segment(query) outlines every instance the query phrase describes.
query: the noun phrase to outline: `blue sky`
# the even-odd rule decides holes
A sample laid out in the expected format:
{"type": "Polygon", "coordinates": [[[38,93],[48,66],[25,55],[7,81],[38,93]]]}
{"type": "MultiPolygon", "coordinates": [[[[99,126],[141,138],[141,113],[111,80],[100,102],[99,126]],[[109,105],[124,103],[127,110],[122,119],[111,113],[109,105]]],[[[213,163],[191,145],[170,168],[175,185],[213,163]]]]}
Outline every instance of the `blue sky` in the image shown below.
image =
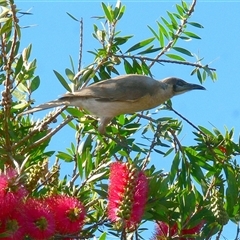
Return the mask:
{"type": "MultiPolygon", "coordinates": [[[[229,129],[235,128],[235,140],[239,139],[240,125],[240,70],[240,36],[239,32],[240,20],[239,12],[240,6],[240,1],[198,1],[192,20],[203,25],[205,29],[193,29],[200,36],[202,40],[194,40],[180,45],[204,58],[203,62],[217,69],[218,80],[214,83],[209,79],[203,84],[207,91],[195,91],[173,98],[173,104],[174,108],[196,125],[200,125],[210,129],[214,126],[223,132],[225,127],[229,129]]],[[[41,77],[41,84],[39,89],[34,95],[37,104],[54,99],[63,94],[65,90],[58,81],[53,72],[53,68],[64,75],[65,68],[70,68],[69,54],[71,55],[77,65],[79,46],[79,25],[66,14],[67,11],[77,18],[83,18],[84,24],[84,37],[83,66],[87,66],[92,60],[92,55],[86,52],[98,47],[98,43],[92,38],[93,24],[97,20],[90,17],[102,15],[101,1],[16,1],[17,7],[25,11],[31,8],[32,16],[25,16],[20,19],[22,26],[35,25],[30,28],[23,29],[21,48],[25,48],[28,44],[33,43],[32,58],[37,58],[38,64],[37,74],[41,77]]],[[[175,11],[175,4],[181,1],[121,1],[126,7],[126,12],[118,28],[122,31],[122,35],[134,35],[134,40],[130,40],[132,45],[141,39],[145,39],[152,36],[146,25],[156,28],[156,22],[161,16],[167,17],[166,11],[175,11]]],[[[191,82],[198,83],[197,76],[190,76],[191,67],[168,64],[164,66],[160,65],[155,65],[152,72],[157,80],[169,76],[176,76],[191,82]]],[[[69,128],[63,130],[54,137],[49,149],[60,150],[69,146],[74,137],[74,133],[69,128]]],[[[194,138],[191,127],[185,123],[181,141],[183,145],[191,144],[194,138]]],[[[234,239],[236,232],[236,227],[230,224],[222,234],[228,239],[234,239]]],[[[159,117],[172,116],[179,118],[171,113],[164,111],[158,113],[159,117]]],[[[164,161],[158,161],[159,168],[168,169],[169,165],[164,161]]],[[[36,118],[43,117],[44,113],[35,113],[36,118]]],[[[104,1],[108,3],[115,3],[115,1],[104,1]]],[[[98,26],[101,22],[97,21],[98,26]]]]}

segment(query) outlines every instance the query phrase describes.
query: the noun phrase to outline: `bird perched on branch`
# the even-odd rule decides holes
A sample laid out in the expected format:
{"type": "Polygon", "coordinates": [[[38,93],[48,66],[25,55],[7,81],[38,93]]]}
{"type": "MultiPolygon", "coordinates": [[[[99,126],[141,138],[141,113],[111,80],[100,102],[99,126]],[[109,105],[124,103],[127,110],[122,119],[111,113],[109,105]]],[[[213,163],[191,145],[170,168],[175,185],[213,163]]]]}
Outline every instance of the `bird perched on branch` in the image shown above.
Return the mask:
{"type": "Polygon", "coordinates": [[[128,75],[124,75],[95,83],[82,89],[71,93],[67,93],[58,99],[42,104],[24,112],[21,114],[27,114],[46,109],[64,105],[69,106],[75,106],[86,110],[91,114],[99,118],[99,126],[98,128],[99,132],[103,134],[108,123],[116,116],[122,114],[133,113],[154,108],[165,102],[167,100],[176,95],[184,93],[193,90],[205,90],[205,88],[199,85],[187,83],[181,79],[174,77],[165,78],[161,81],[158,81],[150,77],[142,75],[130,74],[128,75]]]}

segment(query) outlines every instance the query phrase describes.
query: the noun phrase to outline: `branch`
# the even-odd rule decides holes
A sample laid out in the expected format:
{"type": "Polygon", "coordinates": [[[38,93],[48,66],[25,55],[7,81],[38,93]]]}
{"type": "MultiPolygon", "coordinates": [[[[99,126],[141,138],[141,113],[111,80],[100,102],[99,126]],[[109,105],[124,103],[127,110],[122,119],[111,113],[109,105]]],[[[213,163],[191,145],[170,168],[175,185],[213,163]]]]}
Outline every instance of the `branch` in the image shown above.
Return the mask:
{"type": "Polygon", "coordinates": [[[4,127],[5,141],[7,152],[11,152],[11,140],[9,130],[9,123],[11,114],[12,98],[11,90],[13,86],[13,81],[11,77],[13,73],[12,69],[12,65],[14,61],[16,47],[17,41],[18,36],[17,25],[18,20],[16,16],[16,6],[11,2],[13,1],[9,1],[9,3],[11,10],[11,15],[13,27],[14,30],[12,40],[8,40],[8,41],[7,45],[6,42],[8,38],[7,36],[9,32],[9,34],[11,34],[11,30],[3,35],[4,39],[1,37],[2,46],[1,50],[2,50],[1,56],[2,54],[4,61],[4,69],[6,72],[5,86],[5,90],[2,93],[2,104],[4,108],[4,118],[3,123],[4,127]],[[5,50],[7,49],[8,42],[11,44],[10,50],[9,51],[5,50]]]}
{"type": "Polygon", "coordinates": [[[31,132],[14,145],[12,146],[12,150],[16,149],[23,145],[26,145],[26,141],[27,141],[38,132],[45,128],[46,126],[56,119],[56,117],[62,113],[67,107],[65,106],[57,111],[57,112],[47,119],[43,120],[36,126],[31,130],[31,132]]]}
{"type": "Polygon", "coordinates": [[[54,129],[51,131],[49,133],[39,140],[35,142],[26,149],[25,150],[24,152],[23,150],[21,154],[25,154],[26,150],[29,151],[31,149],[35,148],[40,145],[40,144],[44,142],[51,137],[62,128],[67,124],[75,118],[71,116],[68,116],[65,120],[54,129]]]}
{"type": "MultiPolygon", "coordinates": [[[[159,134],[159,130],[161,125],[161,123],[158,123],[157,125],[157,129],[154,135],[153,139],[149,148],[148,154],[147,155],[144,160],[143,160],[141,169],[144,170],[149,162],[150,156],[150,155],[156,144],[156,140],[157,140],[159,134]]],[[[140,114],[136,114],[139,116],[140,116],[140,114]]]]}
{"type": "Polygon", "coordinates": [[[186,62],[182,61],[175,60],[159,59],[154,58],[139,56],[132,56],[121,54],[123,55],[117,55],[117,54],[112,56],[125,59],[127,58],[132,59],[137,59],[143,61],[149,61],[155,63],[155,62],[160,63],[171,63],[185,65],[192,66],[198,68],[207,68],[212,71],[216,71],[216,69],[214,68],[209,68],[208,65],[206,65],[204,66],[198,63],[193,63],[185,61],[186,62]]]}
{"type": "Polygon", "coordinates": [[[83,46],[83,18],[81,18],[80,23],[80,36],[79,55],[78,67],[78,71],[82,70],[81,69],[82,60],[83,46]]]}
{"type": "Polygon", "coordinates": [[[190,125],[204,136],[207,137],[207,135],[203,132],[196,126],[186,118],[178,112],[172,108],[173,107],[168,104],[165,104],[169,109],[170,110],[172,111],[185,121],[190,125]]]}

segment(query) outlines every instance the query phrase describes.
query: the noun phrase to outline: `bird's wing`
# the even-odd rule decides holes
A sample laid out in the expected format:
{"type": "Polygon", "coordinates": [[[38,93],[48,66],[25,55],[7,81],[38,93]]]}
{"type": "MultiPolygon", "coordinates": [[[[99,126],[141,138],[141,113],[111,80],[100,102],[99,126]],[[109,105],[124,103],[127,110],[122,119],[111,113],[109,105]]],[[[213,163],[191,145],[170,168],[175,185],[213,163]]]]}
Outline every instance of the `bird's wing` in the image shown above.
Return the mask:
{"type": "Polygon", "coordinates": [[[161,85],[161,82],[155,80],[149,77],[140,75],[131,75],[127,75],[119,76],[115,78],[99,82],[91,85],[87,87],[73,93],[68,93],[59,99],[66,100],[77,97],[79,98],[83,97],[84,98],[94,98],[99,101],[135,101],[143,97],[148,94],[153,95],[161,85]]]}

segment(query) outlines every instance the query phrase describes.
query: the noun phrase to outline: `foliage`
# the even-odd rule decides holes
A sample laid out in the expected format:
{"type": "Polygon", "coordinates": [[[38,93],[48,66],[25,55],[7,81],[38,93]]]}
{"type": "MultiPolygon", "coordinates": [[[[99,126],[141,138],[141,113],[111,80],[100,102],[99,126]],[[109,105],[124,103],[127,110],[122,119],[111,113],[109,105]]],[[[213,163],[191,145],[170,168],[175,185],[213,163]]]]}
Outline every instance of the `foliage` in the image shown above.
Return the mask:
{"type": "MultiPolygon", "coordinates": [[[[174,110],[170,100],[158,108],[173,111],[194,128],[195,139],[192,146],[182,146],[178,137],[184,128],[183,122],[174,118],[164,118],[154,119],[148,111],[131,115],[119,116],[108,126],[106,135],[100,135],[97,131],[97,120],[83,111],[72,107],[59,109],[51,112],[40,121],[35,121],[29,116],[17,116],[32,104],[32,93],[38,89],[41,77],[35,75],[37,59],[31,60],[32,45],[27,46],[20,53],[21,31],[19,17],[28,14],[17,9],[13,1],[1,0],[0,27],[1,52],[0,59],[0,82],[3,88],[0,115],[0,151],[1,155],[0,170],[13,166],[24,181],[31,197],[44,197],[58,192],[78,197],[86,208],[87,218],[80,236],[88,238],[97,236],[102,240],[112,235],[123,238],[141,239],[141,234],[145,231],[139,226],[135,233],[126,234],[115,230],[106,213],[108,189],[109,166],[113,161],[131,162],[144,171],[149,181],[148,199],[142,223],[160,221],[169,225],[177,223],[179,230],[174,237],[187,227],[192,227],[204,221],[204,226],[200,234],[196,239],[209,239],[216,233],[218,240],[224,227],[230,220],[238,225],[240,208],[240,168],[236,158],[240,152],[240,142],[233,142],[234,129],[222,133],[216,129],[210,130],[200,126],[196,126],[174,110]],[[75,142],[70,143],[68,148],[57,153],[45,151],[53,136],[64,127],[71,127],[75,132],[75,142]],[[151,156],[154,151],[161,157],[172,156],[171,172],[165,173],[151,163],[151,156]],[[59,178],[60,161],[65,164],[74,163],[71,180],[59,178]],[[49,168],[47,162],[55,154],[56,159],[55,164],[49,168]],[[60,115],[62,119],[60,125],[49,127],[60,115]]],[[[55,75],[66,90],[74,91],[87,85],[91,79],[96,82],[118,75],[124,71],[128,74],[134,73],[152,76],[151,70],[153,66],[161,63],[172,64],[180,64],[191,68],[190,74],[196,75],[201,84],[208,78],[216,80],[216,72],[187,49],[182,47],[183,41],[201,38],[191,29],[204,27],[200,24],[190,20],[195,7],[196,1],[189,5],[184,1],[176,5],[176,12],[170,12],[153,26],[149,26],[148,36],[141,41],[129,46],[129,40],[134,40],[134,36],[123,36],[118,29],[118,25],[125,13],[125,7],[119,0],[115,6],[101,4],[103,15],[97,18],[93,28],[93,37],[99,44],[98,49],[90,50],[94,60],[87,66],[81,69],[82,49],[80,53],[77,71],[71,58],[71,69],[66,68],[64,77],[54,69],[55,75]],[[97,24],[100,19],[102,24],[97,24]]],[[[75,21],[79,20],[69,14],[75,21]]]]}

